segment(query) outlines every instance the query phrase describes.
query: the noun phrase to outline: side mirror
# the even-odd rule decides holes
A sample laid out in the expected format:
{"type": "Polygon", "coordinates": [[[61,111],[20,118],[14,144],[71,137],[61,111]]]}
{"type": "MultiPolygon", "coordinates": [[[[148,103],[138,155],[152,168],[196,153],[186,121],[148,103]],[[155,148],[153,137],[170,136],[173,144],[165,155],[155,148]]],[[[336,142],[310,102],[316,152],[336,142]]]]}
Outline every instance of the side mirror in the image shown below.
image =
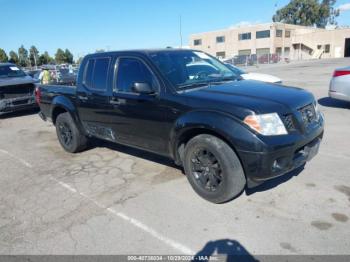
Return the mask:
{"type": "Polygon", "coordinates": [[[153,94],[154,92],[154,91],[150,84],[145,82],[134,82],[132,88],[133,91],[140,94],[153,94]]]}

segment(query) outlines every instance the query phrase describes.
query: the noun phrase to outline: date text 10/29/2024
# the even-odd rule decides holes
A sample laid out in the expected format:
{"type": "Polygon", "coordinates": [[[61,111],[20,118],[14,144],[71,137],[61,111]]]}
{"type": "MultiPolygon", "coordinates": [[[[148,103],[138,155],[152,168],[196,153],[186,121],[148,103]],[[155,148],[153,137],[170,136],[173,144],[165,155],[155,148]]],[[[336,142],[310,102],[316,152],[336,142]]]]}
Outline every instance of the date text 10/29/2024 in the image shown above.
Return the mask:
{"type": "Polygon", "coordinates": [[[166,256],[158,255],[143,255],[139,256],[127,256],[127,260],[130,261],[220,261],[220,257],[218,256],[209,256],[197,255],[193,256],[171,255],[164,255],[166,256]]]}

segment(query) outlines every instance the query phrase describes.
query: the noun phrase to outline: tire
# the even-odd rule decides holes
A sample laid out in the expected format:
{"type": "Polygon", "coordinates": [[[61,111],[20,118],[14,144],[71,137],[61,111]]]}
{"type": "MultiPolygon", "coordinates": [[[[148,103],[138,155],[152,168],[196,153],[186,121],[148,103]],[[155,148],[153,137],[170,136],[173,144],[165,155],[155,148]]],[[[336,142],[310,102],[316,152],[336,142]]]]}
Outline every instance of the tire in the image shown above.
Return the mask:
{"type": "Polygon", "coordinates": [[[191,139],[186,145],[184,155],[184,167],[185,173],[193,189],[203,198],[209,201],[217,204],[226,202],[233,199],[241,193],[245,187],[246,181],[243,169],[239,159],[233,149],[226,143],[220,139],[212,135],[202,134],[191,139]]]}
{"type": "Polygon", "coordinates": [[[85,135],[81,134],[81,133],[76,126],[71,116],[68,112],[58,115],[58,116],[56,120],[56,133],[59,141],[64,150],[70,153],[75,153],[79,152],[83,150],[87,147],[87,139],[85,135]]]}

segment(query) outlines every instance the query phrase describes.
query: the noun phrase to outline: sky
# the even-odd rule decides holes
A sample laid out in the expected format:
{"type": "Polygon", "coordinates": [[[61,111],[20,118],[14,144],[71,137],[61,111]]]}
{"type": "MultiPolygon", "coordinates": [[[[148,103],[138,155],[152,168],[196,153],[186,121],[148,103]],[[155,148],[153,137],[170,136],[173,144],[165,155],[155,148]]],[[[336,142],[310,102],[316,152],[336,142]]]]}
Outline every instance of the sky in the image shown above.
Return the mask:
{"type": "MultiPolygon", "coordinates": [[[[52,57],[58,48],[68,48],[76,58],[99,49],[110,50],[116,50],[142,48],[173,47],[180,46],[180,15],[182,22],[183,45],[188,45],[189,34],[221,29],[240,24],[270,22],[275,10],[287,4],[289,0],[198,0],[47,0],[0,0],[0,47],[7,52],[13,50],[17,51],[19,46],[23,44],[28,50],[31,45],[35,45],[40,52],[48,51],[52,57]]],[[[340,25],[350,25],[350,0],[338,0],[336,6],[341,6],[342,12],[337,20],[340,25]]]]}

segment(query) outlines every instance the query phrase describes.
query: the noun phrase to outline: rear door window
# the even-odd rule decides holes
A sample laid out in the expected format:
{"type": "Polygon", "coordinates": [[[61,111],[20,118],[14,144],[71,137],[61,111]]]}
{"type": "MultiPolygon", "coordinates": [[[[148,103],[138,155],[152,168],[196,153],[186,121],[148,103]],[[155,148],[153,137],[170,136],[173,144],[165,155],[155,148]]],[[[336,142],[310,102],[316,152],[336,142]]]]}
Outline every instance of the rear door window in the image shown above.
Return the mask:
{"type": "Polygon", "coordinates": [[[96,59],[95,64],[93,78],[94,85],[94,89],[103,90],[107,89],[107,81],[108,71],[110,60],[109,58],[98,58],[100,59],[96,59]]]}
{"type": "Polygon", "coordinates": [[[93,73],[94,69],[95,61],[94,59],[90,59],[87,64],[85,68],[84,80],[83,82],[86,87],[90,89],[94,88],[93,87],[93,80],[92,82],[93,77],[93,73]]]}
{"type": "Polygon", "coordinates": [[[108,73],[110,62],[110,58],[98,58],[94,59],[90,59],[87,64],[86,66],[84,78],[84,84],[87,88],[91,89],[100,90],[106,90],[107,88],[108,73]]]}

